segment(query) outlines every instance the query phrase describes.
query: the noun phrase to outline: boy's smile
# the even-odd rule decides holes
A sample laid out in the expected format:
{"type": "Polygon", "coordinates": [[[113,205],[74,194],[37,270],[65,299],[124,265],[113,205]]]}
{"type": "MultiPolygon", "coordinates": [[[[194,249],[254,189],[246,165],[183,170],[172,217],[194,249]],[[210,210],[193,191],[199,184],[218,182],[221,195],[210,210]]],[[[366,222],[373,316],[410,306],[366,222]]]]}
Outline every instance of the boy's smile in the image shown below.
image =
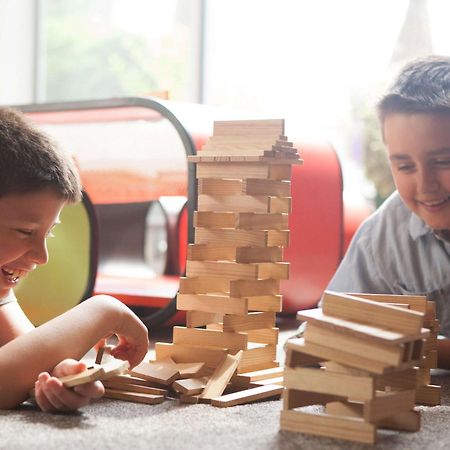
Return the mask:
{"type": "Polygon", "coordinates": [[[65,203],[63,199],[50,190],[42,190],[37,192],[22,194],[11,194],[0,197],[0,298],[5,297],[12,288],[29,272],[35,269],[37,265],[46,263],[48,259],[46,240],[54,226],[58,223],[60,212],[65,203]]]}
{"type": "Polygon", "coordinates": [[[434,230],[450,230],[450,115],[434,113],[419,114],[393,113],[386,117],[383,124],[384,140],[387,146],[392,171],[397,189],[406,206],[425,221],[434,230]]]}

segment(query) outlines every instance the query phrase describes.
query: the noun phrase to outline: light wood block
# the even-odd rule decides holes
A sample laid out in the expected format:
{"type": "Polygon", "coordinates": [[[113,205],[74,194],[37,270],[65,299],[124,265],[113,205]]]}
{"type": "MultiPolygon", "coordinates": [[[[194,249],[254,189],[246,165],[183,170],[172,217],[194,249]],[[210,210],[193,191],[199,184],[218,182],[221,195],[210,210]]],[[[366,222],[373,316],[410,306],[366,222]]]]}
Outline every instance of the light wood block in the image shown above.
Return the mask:
{"type": "Polygon", "coordinates": [[[387,345],[394,345],[418,339],[426,338],[430,332],[423,327],[419,333],[414,335],[401,333],[382,329],[379,327],[359,323],[331,316],[326,316],[320,308],[309,309],[297,312],[297,319],[318,325],[324,328],[341,333],[347,336],[353,336],[368,341],[376,342],[387,345]]]}
{"type": "Polygon", "coordinates": [[[384,329],[395,331],[400,333],[416,335],[421,332],[424,314],[415,311],[381,304],[381,303],[341,294],[325,291],[322,301],[322,309],[324,314],[329,316],[338,317],[343,319],[372,325],[384,329]]]}
{"type": "Polygon", "coordinates": [[[208,294],[178,294],[177,299],[177,309],[184,311],[201,311],[209,313],[245,315],[248,311],[248,303],[246,299],[240,298],[231,298],[227,296],[208,294]]]}
{"type": "Polygon", "coordinates": [[[169,357],[171,358],[177,363],[200,362],[204,362],[206,367],[216,367],[222,363],[228,353],[227,349],[221,349],[214,347],[212,347],[185,345],[157,342],[155,345],[156,361],[169,357]]]}
{"type": "Polygon", "coordinates": [[[267,385],[268,386],[263,386],[252,388],[246,390],[228,394],[218,397],[211,399],[211,405],[218,407],[229,407],[259,400],[264,399],[280,396],[283,391],[283,387],[279,386],[267,385]]]}
{"type": "Polygon", "coordinates": [[[226,121],[214,121],[213,136],[261,136],[272,135],[283,136],[284,134],[284,130],[285,124],[284,119],[263,119],[259,120],[248,120],[226,121]]]}
{"type": "Polygon", "coordinates": [[[385,418],[411,410],[414,408],[415,396],[415,390],[407,390],[403,391],[389,392],[387,393],[377,392],[377,397],[369,401],[365,402],[363,410],[363,418],[368,422],[375,423],[385,418]]]}
{"type": "Polygon", "coordinates": [[[441,405],[441,387],[437,385],[426,385],[424,386],[418,386],[416,392],[415,402],[421,405],[432,406],[441,405]]]}
{"type": "Polygon", "coordinates": [[[236,255],[237,249],[233,247],[215,245],[199,244],[189,244],[187,254],[187,259],[193,261],[217,261],[221,260],[236,261],[236,255]]]}
{"type": "Polygon", "coordinates": [[[299,367],[297,368],[285,368],[284,376],[285,388],[325,394],[335,395],[348,398],[352,400],[369,400],[373,398],[375,394],[374,378],[370,377],[362,377],[325,371],[321,369],[299,367]]]}
{"type": "Polygon", "coordinates": [[[279,294],[280,290],[280,281],[272,279],[268,279],[264,280],[230,280],[229,285],[230,297],[242,297],[265,296],[271,296],[279,294]]]}
{"type": "Polygon", "coordinates": [[[334,349],[327,346],[315,344],[310,342],[306,343],[302,337],[298,339],[292,339],[287,342],[286,348],[315,357],[320,361],[327,361],[332,360],[348,366],[362,369],[377,374],[382,374],[393,370],[391,365],[370,359],[367,357],[361,357],[352,353],[334,349]]]}
{"type": "Polygon", "coordinates": [[[201,393],[205,387],[208,381],[208,377],[202,377],[200,378],[182,379],[174,382],[172,386],[174,390],[180,393],[187,395],[195,395],[201,393]]]}
{"type": "Polygon", "coordinates": [[[255,311],[267,312],[271,311],[276,312],[282,312],[282,295],[273,295],[271,296],[244,297],[248,302],[248,308],[249,312],[251,311],[255,311]]]}
{"type": "Polygon", "coordinates": [[[112,389],[105,389],[104,397],[106,398],[127,401],[138,403],[151,404],[158,404],[163,402],[165,398],[163,395],[158,395],[139,393],[135,392],[123,391],[112,389]]]}
{"type": "Polygon", "coordinates": [[[263,195],[285,197],[289,197],[291,194],[291,185],[290,181],[263,180],[261,179],[247,179],[243,181],[243,185],[242,190],[244,194],[251,195],[263,195]]]}
{"type": "Polygon", "coordinates": [[[276,359],[276,345],[264,345],[255,348],[251,348],[244,351],[238,369],[238,373],[244,373],[250,371],[254,371],[273,367],[274,360],[276,359]]]}
{"type": "Polygon", "coordinates": [[[217,367],[211,377],[208,381],[203,391],[200,395],[201,398],[211,399],[222,395],[233,375],[236,372],[244,351],[240,350],[236,355],[227,355],[222,364],[217,367]]]}
{"type": "Polygon", "coordinates": [[[144,361],[129,371],[131,375],[155,382],[162,385],[171,385],[180,375],[177,366],[168,354],[166,357],[157,358],[157,361],[149,362],[144,361]]]}
{"type": "Polygon", "coordinates": [[[291,197],[285,197],[253,196],[248,195],[218,196],[202,194],[198,196],[198,211],[203,212],[239,212],[262,213],[283,213],[288,214],[291,210],[291,197]]]}
{"type": "MultiPolygon", "coordinates": [[[[230,281],[226,279],[218,277],[180,277],[180,283],[179,294],[195,294],[206,293],[229,292],[230,288],[230,281]]],[[[232,295],[232,297],[241,297],[241,295],[232,295]]]]}
{"type": "Polygon", "coordinates": [[[228,332],[235,332],[252,330],[256,330],[266,328],[273,328],[275,324],[275,313],[271,312],[256,312],[254,313],[250,313],[247,315],[225,315],[223,319],[223,331],[228,332]]]}
{"type": "Polygon", "coordinates": [[[229,178],[231,173],[233,177],[237,179],[244,179],[248,178],[257,179],[286,180],[291,180],[291,164],[270,164],[266,162],[215,162],[205,163],[201,162],[197,164],[196,175],[198,179],[211,178],[229,178]]]}
{"type": "Polygon", "coordinates": [[[277,247],[240,247],[236,248],[236,254],[235,259],[237,263],[251,263],[274,262],[281,262],[283,258],[283,251],[282,247],[275,246],[277,247]]]}
{"type": "Polygon", "coordinates": [[[190,328],[196,327],[203,326],[223,320],[223,314],[219,313],[211,313],[199,311],[186,311],[186,326],[190,328]]]}
{"type": "Polygon", "coordinates": [[[215,229],[197,228],[195,231],[195,244],[201,244],[231,246],[241,247],[252,246],[262,247],[281,246],[285,247],[289,245],[289,230],[243,230],[239,229],[235,230],[229,229],[215,229]]]}
{"type": "Polygon", "coordinates": [[[244,376],[250,377],[250,381],[253,382],[270,379],[270,378],[281,377],[283,376],[284,370],[282,367],[274,367],[276,368],[271,368],[263,370],[256,371],[243,373],[241,374],[244,376]]]}
{"type": "Polygon", "coordinates": [[[242,350],[247,349],[248,339],[247,334],[241,333],[226,333],[219,331],[205,329],[191,328],[187,328],[176,326],[173,329],[173,340],[174,344],[191,345],[196,345],[200,346],[204,345],[212,347],[227,348],[231,350],[242,350]]]}
{"type": "Polygon", "coordinates": [[[108,380],[103,382],[105,388],[128,392],[134,392],[154,395],[158,395],[167,396],[168,392],[167,390],[153,387],[149,386],[139,385],[112,380],[108,380]]]}
{"type": "Polygon", "coordinates": [[[295,367],[300,367],[309,366],[318,367],[323,360],[323,359],[317,357],[306,353],[295,350],[291,348],[286,348],[286,354],[285,363],[286,367],[294,368],[295,367]]]}
{"type": "Polygon", "coordinates": [[[197,363],[177,363],[177,367],[180,375],[180,378],[191,378],[198,377],[203,373],[205,368],[205,364],[201,362],[197,363]]]}
{"type": "Polygon", "coordinates": [[[304,336],[306,342],[328,347],[335,350],[348,349],[356,356],[359,356],[364,358],[370,355],[370,359],[393,366],[397,366],[402,362],[403,352],[401,345],[396,346],[388,345],[383,345],[369,341],[346,336],[341,333],[319,327],[314,323],[308,323],[305,330],[304,336]]]}
{"type": "Polygon", "coordinates": [[[341,397],[332,395],[313,392],[303,391],[291,389],[285,389],[282,396],[283,400],[283,410],[288,410],[311,405],[324,405],[337,400],[341,399],[341,397]]]}
{"type": "Polygon", "coordinates": [[[194,225],[197,229],[198,227],[209,228],[220,228],[258,230],[266,230],[273,229],[284,230],[289,228],[288,218],[288,214],[280,213],[260,213],[246,212],[194,211],[194,225]]]}
{"type": "Polygon", "coordinates": [[[277,345],[278,341],[279,333],[279,328],[267,328],[269,329],[249,330],[245,332],[248,337],[249,342],[253,342],[257,343],[277,345]]]}
{"type": "Polygon", "coordinates": [[[323,414],[311,414],[298,411],[288,410],[281,411],[280,425],[281,429],[291,431],[348,440],[358,442],[373,444],[376,440],[376,426],[368,423],[359,418],[347,417],[341,417],[323,414]]]}
{"type": "Polygon", "coordinates": [[[104,373],[102,366],[95,366],[95,367],[87,369],[84,371],[73,375],[69,375],[58,378],[62,382],[64,386],[69,387],[73,387],[84,384],[99,380],[104,373]]]}
{"type": "Polygon", "coordinates": [[[420,312],[425,314],[427,310],[427,301],[426,296],[416,295],[405,295],[383,294],[356,293],[349,293],[348,295],[378,302],[383,303],[401,303],[409,305],[410,309],[420,312]]]}
{"type": "MultiPolygon", "coordinates": [[[[244,187],[244,181],[235,179],[203,178],[198,180],[198,194],[215,195],[236,195],[245,194],[244,187]]],[[[200,225],[194,225],[197,226],[202,226],[200,225]]]]}

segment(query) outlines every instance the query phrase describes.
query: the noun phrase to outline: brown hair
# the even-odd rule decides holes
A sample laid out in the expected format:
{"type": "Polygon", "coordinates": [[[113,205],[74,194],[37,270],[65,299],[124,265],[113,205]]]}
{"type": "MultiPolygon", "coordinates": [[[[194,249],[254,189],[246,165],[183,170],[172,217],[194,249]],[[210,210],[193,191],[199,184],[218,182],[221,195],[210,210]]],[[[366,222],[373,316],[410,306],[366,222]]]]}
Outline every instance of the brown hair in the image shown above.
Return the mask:
{"type": "Polygon", "coordinates": [[[68,202],[78,202],[81,198],[81,186],[78,174],[74,164],[71,159],[61,152],[53,142],[44,134],[28,122],[24,115],[18,111],[8,108],[0,108],[0,196],[15,193],[26,193],[38,190],[51,189],[68,202]]]}
{"type": "Polygon", "coordinates": [[[406,65],[400,72],[392,85],[382,99],[378,102],[378,110],[380,121],[383,122],[386,116],[392,113],[405,113],[409,114],[420,113],[437,113],[450,114],[450,57],[436,55],[421,58],[414,60],[406,65]]]}

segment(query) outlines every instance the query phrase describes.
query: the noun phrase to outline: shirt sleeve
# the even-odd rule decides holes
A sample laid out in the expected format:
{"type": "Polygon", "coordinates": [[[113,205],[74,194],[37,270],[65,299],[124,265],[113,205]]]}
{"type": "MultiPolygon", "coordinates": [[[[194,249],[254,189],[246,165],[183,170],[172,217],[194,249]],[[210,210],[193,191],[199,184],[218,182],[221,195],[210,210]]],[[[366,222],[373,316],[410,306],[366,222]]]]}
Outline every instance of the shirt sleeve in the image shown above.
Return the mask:
{"type": "Polygon", "coordinates": [[[373,236],[372,221],[369,219],[362,224],[356,232],[346,253],[335,274],[329,284],[327,290],[339,292],[354,293],[390,293],[389,283],[382,274],[380,263],[377,258],[378,254],[374,250],[377,244],[372,241],[373,236]]]}
{"type": "Polygon", "coordinates": [[[17,300],[12,290],[11,290],[9,294],[5,297],[1,299],[0,300],[0,306],[2,306],[5,304],[12,302],[16,302],[17,300]]]}

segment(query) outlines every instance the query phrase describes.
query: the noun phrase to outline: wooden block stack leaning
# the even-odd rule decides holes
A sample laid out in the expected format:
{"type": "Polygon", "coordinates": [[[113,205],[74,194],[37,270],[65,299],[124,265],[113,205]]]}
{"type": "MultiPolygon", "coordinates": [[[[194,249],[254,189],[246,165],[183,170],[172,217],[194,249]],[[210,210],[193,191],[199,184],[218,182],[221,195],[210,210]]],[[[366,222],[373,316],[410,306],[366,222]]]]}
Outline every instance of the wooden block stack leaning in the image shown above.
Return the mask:
{"type": "Polygon", "coordinates": [[[413,409],[417,399],[421,403],[426,396],[426,404],[437,404],[439,387],[429,386],[429,369],[435,362],[435,356],[437,324],[432,306],[424,297],[388,296],[370,296],[366,294],[340,294],[325,291],[321,308],[298,312],[298,318],[307,322],[303,338],[290,340],[286,347],[286,367],[284,377],[283,409],[280,421],[281,429],[368,443],[375,443],[378,427],[409,431],[417,431],[420,427],[420,412],[413,409]],[[424,329],[424,324],[433,330],[424,329]]]}

